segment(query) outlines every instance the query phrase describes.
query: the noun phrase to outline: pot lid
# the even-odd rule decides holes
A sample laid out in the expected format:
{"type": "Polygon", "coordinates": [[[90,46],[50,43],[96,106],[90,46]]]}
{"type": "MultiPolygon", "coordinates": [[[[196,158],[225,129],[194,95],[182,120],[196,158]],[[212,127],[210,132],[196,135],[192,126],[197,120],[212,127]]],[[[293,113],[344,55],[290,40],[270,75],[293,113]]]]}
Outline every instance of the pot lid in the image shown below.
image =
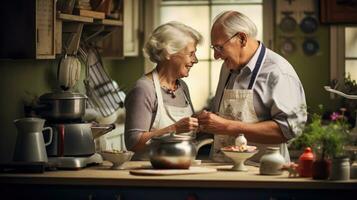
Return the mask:
{"type": "Polygon", "coordinates": [[[172,133],[163,135],[164,136],[155,137],[151,138],[156,141],[167,142],[174,142],[185,141],[189,141],[193,139],[191,136],[182,135],[178,135],[173,132],[172,133]]]}
{"type": "Polygon", "coordinates": [[[79,93],[77,93],[66,91],[60,91],[62,92],[57,92],[47,93],[41,96],[40,95],[40,100],[59,99],[87,99],[87,96],[83,94],[79,93]]]}

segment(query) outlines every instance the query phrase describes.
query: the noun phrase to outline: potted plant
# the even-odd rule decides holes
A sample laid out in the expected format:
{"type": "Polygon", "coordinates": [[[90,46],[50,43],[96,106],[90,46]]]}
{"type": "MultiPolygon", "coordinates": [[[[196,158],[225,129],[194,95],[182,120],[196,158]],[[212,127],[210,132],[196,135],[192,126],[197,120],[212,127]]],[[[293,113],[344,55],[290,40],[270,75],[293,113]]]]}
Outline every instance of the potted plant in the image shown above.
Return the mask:
{"type": "MultiPolygon", "coordinates": [[[[345,109],[341,109],[340,112],[335,112],[331,114],[329,120],[324,120],[320,113],[315,113],[309,116],[310,119],[304,129],[303,134],[296,139],[292,142],[292,146],[296,147],[300,147],[302,150],[306,147],[312,147],[316,155],[315,160],[313,166],[313,179],[328,179],[330,172],[331,159],[341,157],[343,154],[343,148],[345,144],[347,136],[349,132],[349,125],[344,115],[345,109]]],[[[319,108],[322,114],[323,108],[322,104],[319,108]]]]}

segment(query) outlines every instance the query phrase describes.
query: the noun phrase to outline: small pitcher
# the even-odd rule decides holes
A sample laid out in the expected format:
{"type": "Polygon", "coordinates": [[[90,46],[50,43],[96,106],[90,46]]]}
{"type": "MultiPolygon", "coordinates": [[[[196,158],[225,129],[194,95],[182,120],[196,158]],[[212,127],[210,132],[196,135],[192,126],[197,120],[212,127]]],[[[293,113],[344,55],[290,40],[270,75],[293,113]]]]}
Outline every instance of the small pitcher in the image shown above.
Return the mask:
{"type": "Polygon", "coordinates": [[[44,127],[45,120],[38,118],[23,118],[21,119],[14,120],[14,123],[17,129],[17,137],[14,155],[13,158],[14,161],[29,162],[48,162],[48,160],[45,146],[49,145],[52,141],[53,132],[51,127],[44,127]],[[49,130],[49,141],[45,144],[42,131],[49,130]]]}

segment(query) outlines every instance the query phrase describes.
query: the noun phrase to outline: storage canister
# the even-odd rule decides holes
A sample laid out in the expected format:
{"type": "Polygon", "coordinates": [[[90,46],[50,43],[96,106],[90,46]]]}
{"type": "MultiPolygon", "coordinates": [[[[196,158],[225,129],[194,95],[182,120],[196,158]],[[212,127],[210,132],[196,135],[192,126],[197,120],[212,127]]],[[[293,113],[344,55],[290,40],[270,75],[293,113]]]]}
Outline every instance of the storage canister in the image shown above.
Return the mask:
{"type": "Polygon", "coordinates": [[[282,170],[281,169],[285,161],[284,157],[280,154],[279,149],[280,151],[279,147],[267,147],[265,154],[261,157],[260,162],[260,174],[263,175],[278,175],[282,174],[282,170]]]}
{"type": "Polygon", "coordinates": [[[340,158],[335,158],[332,160],[331,171],[330,180],[349,180],[350,178],[350,165],[349,158],[345,157],[338,157],[340,158]]]}

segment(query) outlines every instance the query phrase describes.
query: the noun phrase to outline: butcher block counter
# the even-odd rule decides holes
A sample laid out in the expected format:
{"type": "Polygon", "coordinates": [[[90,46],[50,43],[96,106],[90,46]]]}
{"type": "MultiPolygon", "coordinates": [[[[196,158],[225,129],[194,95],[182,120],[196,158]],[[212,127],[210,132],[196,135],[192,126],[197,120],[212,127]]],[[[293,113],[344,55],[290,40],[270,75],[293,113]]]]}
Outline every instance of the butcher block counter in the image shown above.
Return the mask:
{"type": "Polygon", "coordinates": [[[131,162],[125,163],[124,170],[110,170],[110,163],[105,163],[102,165],[89,167],[79,170],[67,170],[47,171],[41,174],[17,173],[0,173],[1,194],[8,199],[30,198],[39,199],[122,199],[212,199],[314,199],[318,198],[327,199],[335,199],[340,198],[353,199],[357,199],[357,180],[342,181],[314,180],[310,178],[289,178],[287,172],[277,176],[265,176],[259,175],[259,168],[248,165],[248,172],[238,172],[229,170],[232,165],[224,165],[216,163],[203,163],[195,168],[217,169],[217,172],[212,172],[196,174],[166,175],[134,175],[129,172],[131,171],[150,167],[150,162],[131,162]]]}

